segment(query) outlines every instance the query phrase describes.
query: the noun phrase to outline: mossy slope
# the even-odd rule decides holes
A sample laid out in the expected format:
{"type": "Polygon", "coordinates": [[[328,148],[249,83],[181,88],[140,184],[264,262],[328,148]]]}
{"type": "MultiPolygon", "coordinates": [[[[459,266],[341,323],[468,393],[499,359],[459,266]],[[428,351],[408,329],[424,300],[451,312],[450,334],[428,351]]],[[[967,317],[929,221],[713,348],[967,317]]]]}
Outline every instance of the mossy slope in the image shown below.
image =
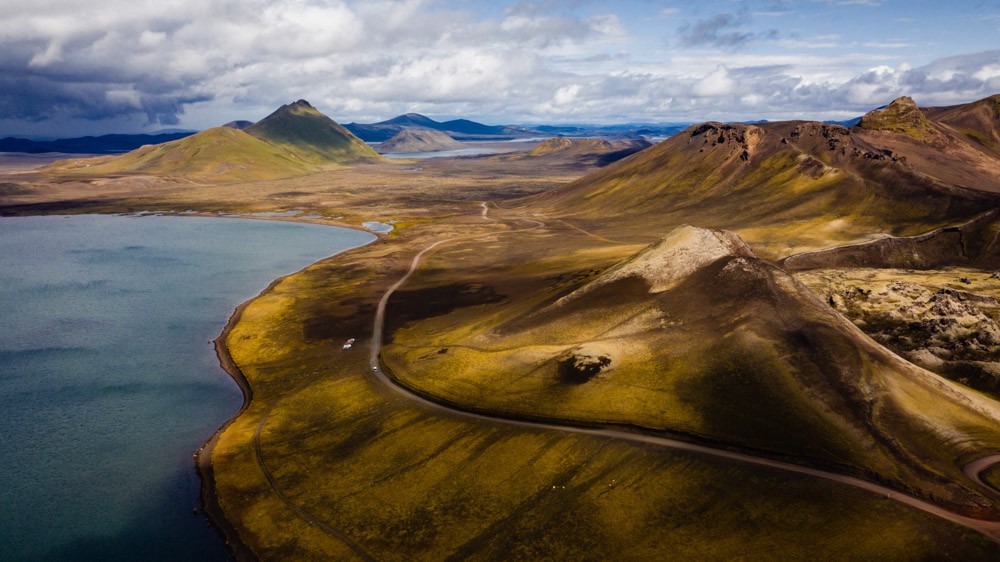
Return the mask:
{"type": "Polygon", "coordinates": [[[302,161],[314,164],[339,164],[351,162],[366,158],[383,158],[371,148],[345,128],[317,110],[304,100],[300,100],[295,103],[284,105],[267,117],[246,129],[248,133],[288,152],[302,161]]]}
{"type": "Polygon", "coordinates": [[[442,560],[657,559],[666,553],[681,559],[804,559],[824,552],[835,558],[903,560],[931,559],[991,559],[998,547],[948,523],[865,492],[808,477],[651,446],[601,438],[470,421],[412,403],[366,374],[367,352],[339,350],[344,338],[357,336],[363,348],[373,305],[427,238],[403,239],[398,244],[363,247],[286,279],[249,306],[227,341],[233,356],[255,390],[250,409],[223,433],[212,459],[219,500],[246,543],[262,559],[327,560],[354,557],[346,545],[289,509],[263,476],[253,442],[255,428],[261,427],[260,454],[285,498],[346,535],[377,560],[442,560]]]}
{"type": "Polygon", "coordinates": [[[216,127],[179,140],[157,145],[148,145],[120,156],[56,162],[48,168],[51,172],[59,174],[84,174],[94,176],[110,176],[126,174],[177,176],[210,181],[221,181],[273,179],[303,174],[313,170],[313,166],[296,159],[292,155],[240,130],[227,127],[216,127]]]}
{"type": "Polygon", "coordinates": [[[393,344],[384,351],[385,361],[403,383],[446,401],[518,415],[568,419],[584,423],[612,423],[680,433],[696,438],[788,456],[869,476],[975,513],[995,513],[993,502],[961,474],[962,462],[1000,447],[1000,404],[901,360],[872,341],[783,270],[747,255],[717,257],[688,275],[683,274],[698,246],[683,252],[653,254],[659,261],[637,269],[634,259],[600,273],[585,273],[574,286],[532,290],[529,295],[511,296],[502,307],[486,303],[410,324],[393,334],[393,344]],[[665,285],[658,281],[664,268],[680,271],[665,285]],[[569,374],[567,364],[601,366],[569,374]],[[627,266],[636,273],[623,277],[612,275],[627,266]]]}
{"type": "Polygon", "coordinates": [[[59,175],[101,177],[136,174],[181,177],[197,181],[217,182],[247,180],[268,180],[303,175],[316,171],[321,165],[346,164],[368,158],[382,158],[348,131],[301,99],[293,104],[283,106],[263,120],[243,130],[226,127],[218,127],[169,143],[145,146],[120,156],[91,159],[59,161],[47,167],[50,174],[59,175]]]}

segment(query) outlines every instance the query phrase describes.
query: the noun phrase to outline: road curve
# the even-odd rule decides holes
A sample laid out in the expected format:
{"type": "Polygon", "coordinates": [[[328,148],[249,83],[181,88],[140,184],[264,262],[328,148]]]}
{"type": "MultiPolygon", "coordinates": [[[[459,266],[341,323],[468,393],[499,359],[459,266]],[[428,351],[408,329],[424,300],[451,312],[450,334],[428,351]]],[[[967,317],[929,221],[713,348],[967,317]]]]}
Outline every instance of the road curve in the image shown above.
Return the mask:
{"type": "MultiPolygon", "coordinates": [[[[973,530],[1000,544],[1000,521],[986,521],[957,514],[935,504],[859,478],[818,469],[663,437],[611,429],[599,429],[573,426],[560,419],[547,422],[505,418],[498,414],[485,415],[434,401],[405,386],[386,374],[380,360],[383,337],[386,305],[391,295],[409,280],[419,267],[422,259],[440,245],[453,241],[471,239],[498,234],[489,233],[443,239],[428,246],[414,257],[406,273],[388,289],[379,302],[376,312],[371,343],[369,366],[374,376],[385,385],[406,397],[432,408],[449,412],[470,419],[530,428],[553,430],[600,437],[605,437],[656,445],[689,452],[807,475],[863,489],[973,530]]],[[[979,475],[987,467],[1000,462],[1000,454],[969,463],[965,468],[967,476],[970,465],[978,467],[970,479],[982,485],[979,475]]],[[[507,234],[544,227],[544,223],[532,220],[538,226],[503,232],[507,234]]],[[[487,220],[496,220],[488,217],[488,207],[484,201],[482,217],[487,220]]]]}
{"type": "Polygon", "coordinates": [[[981,475],[984,471],[991,467],[1000,463],[1000,454],[981,458],[967,464],[963,468],[963,473],[971,480],[982,486],[1000,494],[1000,490],[993,485],[982,480],[981,475]]]}

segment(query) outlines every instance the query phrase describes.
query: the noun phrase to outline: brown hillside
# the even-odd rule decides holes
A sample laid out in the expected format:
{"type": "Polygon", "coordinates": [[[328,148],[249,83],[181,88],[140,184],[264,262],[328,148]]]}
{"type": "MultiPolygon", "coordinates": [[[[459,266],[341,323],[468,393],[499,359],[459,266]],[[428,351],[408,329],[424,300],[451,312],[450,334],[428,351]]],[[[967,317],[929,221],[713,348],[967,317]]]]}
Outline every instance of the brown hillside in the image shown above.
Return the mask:
{"type": "Polygon", "coordinates": [[[653,145],[644,139],[615,139],[555,137],[542,142],[527,153],[505,158],[516,160],[525,159],[540,161],[574,161],[581,164],[605,166],[640,151],[653,145]]]}
{"type": "Polygon", "coordinates": [[[382,153],[407,153],[432,152],[468,148],[465,144],[440,131],[425,129],[404,129],[388,140],[377,146],[377,152],[382,153]]]}
{"type": "Polygon", "coordinates": [[[573,287],[529,286],[497,303],[485,299],[475,306],[414,322],[396,331],[383,357],[402,382],[444,401],[517,415],[575,420],[584,423],[609,423],[682,433],[696,438],[798,458],[860,474],[981,514],[996,512],[989,495],[962,475],[962,463],[1000,448],[1000,404],[902,360],[873,341],[785,271],[752,256],[747,247],[731,233],[685,227],[609,269],[580,276],[573,287]]]}
{"type": "Polygon", "coordinates": [[[935,230],[923,235],[911,237],[887,237],[871,242],[800,254],[782,260],[782,265],[791,270],[830,268],[859,268],[934,269],[957,266],[984,269],[1000,269],[1000,211],[991,211],[963,225],[935,230]]]}
{"type": "MultiPolygon", "coordinates": [[[[796,121],[754,124],[703,123],[692,127],[648,149],[558,189],[522,201],[526,207],[577,220],[610,235],[626,231],[624,226],[608,225],[604,217],[615,216],[646,229],[664,229],[687,223],[737,230],[767,257],[783,257],[800,250],[859,241],[875,233],[910,237],[941,227],[963,223],[1000,204],[1000,177],[1000,160],[967,136],[953,133],[951,126],[929,120],[931,140],[925,143],[904,132],[796,121]]],[[[903,116],[913,117],[912,108],[904,107],[903,116]]],[[[952,116],[971,109],[952,108],[952,116]]],[[[874,121],[888,127],[889,120],[874,121]]]]}

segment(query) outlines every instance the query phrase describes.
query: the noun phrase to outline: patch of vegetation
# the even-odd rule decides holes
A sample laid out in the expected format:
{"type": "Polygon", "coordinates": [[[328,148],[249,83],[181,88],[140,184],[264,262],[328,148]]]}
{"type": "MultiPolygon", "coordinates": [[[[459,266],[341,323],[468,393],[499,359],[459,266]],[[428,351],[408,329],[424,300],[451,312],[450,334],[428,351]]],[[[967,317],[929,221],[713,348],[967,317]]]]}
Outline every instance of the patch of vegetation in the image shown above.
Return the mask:
{"type": "Polygon", "coordinates": [[[752,551],[794,560],[822,550],[853,558],[920,559],[945,551],[966,559],[998,556],[997,545],[963,541],[963,530],[864,492],[807,477],[610,439],[473,422],[420,406],[386,389],[365,373],[366,352],[341,352],[338,342],[300,338],[313,310],[371,318],[366,308],[394,278],[395,268],[379,272],[386,261],[401,267],[420,245],[407,238],[399,246],[375,245],[356,250],[291,277],[249,305],[227,340],[233,356],[255,390],[251,407],[224,432],[213,457],[218,498],[245,541],[260,558],[343,559],[354,555],[338,538],[302,518],[271,489],[254,452],[253,435],[266,413],[260,436],[261,455],[282,495],[309,515],[347,536],[373,558],[389,560],[435,559],[654,558],[666,550],[685,558],[737,559],[752,551]]]}

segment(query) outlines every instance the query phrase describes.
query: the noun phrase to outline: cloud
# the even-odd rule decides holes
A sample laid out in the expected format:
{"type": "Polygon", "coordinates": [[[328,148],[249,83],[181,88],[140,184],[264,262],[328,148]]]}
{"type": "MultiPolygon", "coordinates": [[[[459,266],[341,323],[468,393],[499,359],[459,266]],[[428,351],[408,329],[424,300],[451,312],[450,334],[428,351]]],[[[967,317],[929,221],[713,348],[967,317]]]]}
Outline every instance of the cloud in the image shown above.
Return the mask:
{"type": "Polygon", "coordinates": [[[735,48],[744,45],[754,38],[754,33],[740,29],[740,25],[745,19],[736,13],[720,13],[691,25],[686,23],[678,29],[679,40],[680,44],[686,47],[707,46],[726,48],[735,48]]]}
{"type": "Polygon", "coordinates": [[[176,124],[187,105],[215,99],[268,107],[302,97],[348,105],[365,98],[375,105],[386,102],[435,103],[480,102],[505,98],[503,91],[535,67],[538,56],[622,35],[623,27],[615,14],[600,14],[581,17],[561,11],[562,2],[523,2],[505,11],[500,18],[483,18],[463,10],[419,0],[348,3],[335,0],[176,0],[160,3],[137,3],[130,0],[104,0],[81,12],[72,0],[31,0],[11,0],[0,16],[0,100],[0,119],[51,121],[78,119],[100,120],[140,115],[153,124],[176,124]]]}
{"type": "MultiPolygon", "coordinates": [[[[749,11],[710,14],[681,26],[674,41],[658,50],[630,36],[624,22],[593,2],[578,10],[561,1],[525,2],[483,13],[469,12],[470,3],[373,0],[351,3],[334,0],[174,0],[157,3],[105,0],[84,11],[75,10],[76,0],[9,0],[0,14],[0,137],[17,128],[64,134],[60,127],[114,122],[130,128],[192,123],[204,128],[238,118],[259,119],[281,104],[303,97],[338,120],[376,121],[409,111],[476,118],[492,123],[724,120],[806,118],[859,114],[901,95],[912,95],[919,103],[937,105],[963,102],[1000,92],[1000,50],[943,58],[914,68],[906,64],[902,40],[864,44],[816,30],[799,40],[749,26],[749,11]]],[[[785,3],[768,3],[765,11],[787,11],[785,3]]],[[[685,15],[678,11],[666,14],[672,19],[685,15]]]]}
{"type": "MultiPolygon", "coordinates": [[[[762,32],[755,32],[749,31],[744,27],[749,21],[750,15],[745,10],[738,12],[727,12],[716,14],[708,18],[700,20],[693,25],[686,23],[678,28],[679,44],[684,47],[700,47],[704,46],[734,50],[741,48],[755,40],[766,39],[778,39],[778,31],[773,29],[762,32]]],[[[770,12],[762,15],[782,15],[785,13],[770,12]]]]}

